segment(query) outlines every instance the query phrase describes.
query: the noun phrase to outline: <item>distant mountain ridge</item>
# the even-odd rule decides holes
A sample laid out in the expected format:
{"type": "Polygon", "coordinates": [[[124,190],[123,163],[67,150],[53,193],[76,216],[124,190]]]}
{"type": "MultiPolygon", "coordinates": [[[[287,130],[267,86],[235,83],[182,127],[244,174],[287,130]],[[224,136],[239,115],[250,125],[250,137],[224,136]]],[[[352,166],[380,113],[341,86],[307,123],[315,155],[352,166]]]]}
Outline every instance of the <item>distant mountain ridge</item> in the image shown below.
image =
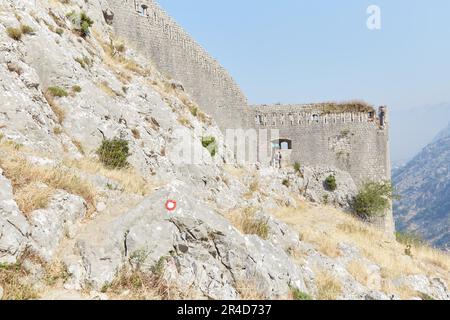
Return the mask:
{"type": "Polygon", "coordinates": [[[394,211],[397,227],[400,231],[408,231],[419,235],[432,244],[438,247],[446,250],[450,250],[450,124],[437,135],[435,139],[407,164],[393,173],[393,181],[399,194],[402,198],[394,204],[394,211]]]}
{"type": "Polygon", "coordinates": [[[433,142],[435,142],[446,137],[450,137],[450,123],[449,123],[446,128],[441,131],[433,140],[433,142]]]}

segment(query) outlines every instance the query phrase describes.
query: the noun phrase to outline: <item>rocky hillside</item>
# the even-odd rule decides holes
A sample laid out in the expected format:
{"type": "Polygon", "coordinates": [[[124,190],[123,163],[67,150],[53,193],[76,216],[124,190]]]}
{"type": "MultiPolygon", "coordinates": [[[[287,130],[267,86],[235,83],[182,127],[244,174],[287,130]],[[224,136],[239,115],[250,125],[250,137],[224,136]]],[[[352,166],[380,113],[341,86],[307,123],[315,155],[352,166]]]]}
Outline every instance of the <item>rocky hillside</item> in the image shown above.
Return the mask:
{"type": "Polygon", "coordinates": [[[395,173],[393,179],[401,200],[395,203],[394,208],[394,212],[398,229],[404,231],[416,234],[433,244],[446,250],[450,250],[450,131],[450,127],[441,132],[436,139],[422,150],[418,155],[405,166],[395,173]]]}
{"type": "Polygon", "coordinates": [[[184,92],[183,85],[166,78],[122,39],[117,39],[103,17],[107,2],[94,0],[34,1],[1,1],[0,21],[0,299],[176,299],[185,298],[236,299],[243,298],[286,299],[449,299],[449,256],[429,248],[417,247],[406,250],[404,245],[344,212],[357,189],[349,174],[330,168],[288,168],[281,170],[256,166],[240,167],[227,160],[229,152],[223,145],[223,136],[213,121],[184,92]],[[180,151],[190,140],[196,161],[180,162],[180,151]],[[331,175],[336,178],[337,190],[331,191],[324,189],[324,181],[331,175]],[[176,211],[168,211],[165,206],[167,200],[176,200],[176,211]]]}
{"type": "Polygon", "coordinates": [[[442,130],[434,139],[433,142],[436,142],[441,139],[448,137],[450,137],[450,122],[447,127],[442,130]]]}

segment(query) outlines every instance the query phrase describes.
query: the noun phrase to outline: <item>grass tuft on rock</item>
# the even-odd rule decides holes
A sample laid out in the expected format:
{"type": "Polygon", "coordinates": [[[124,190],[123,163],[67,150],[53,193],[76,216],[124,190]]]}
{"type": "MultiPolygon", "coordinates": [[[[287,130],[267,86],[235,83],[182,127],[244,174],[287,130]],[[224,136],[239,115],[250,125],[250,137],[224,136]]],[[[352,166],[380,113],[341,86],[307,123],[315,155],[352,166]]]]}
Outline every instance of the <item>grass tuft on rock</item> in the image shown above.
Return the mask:
{"type": "Polygon", "coordinates": [[[207,136],[202,138],[202,143],[203,147],[207,149],[212,157],[213,157],[217,154],[218,148],[217,141],[216,143],[216,138],[211,136],[207,136]]]}
{"type": "Polygon", "coordinates": [[[47,92],[51,94],[54,97],[67,97],[68,95],[67,91],[63,88],[56,86],[52,86],[47,88],[47,92]]]}
{"type": "Polygon", "coordinates": [[[22,31],[20,29],[16,28],[8,27],[6,30],[8,36],[13,39],[17,41],[21,40],[22,36],[22,31]]]}

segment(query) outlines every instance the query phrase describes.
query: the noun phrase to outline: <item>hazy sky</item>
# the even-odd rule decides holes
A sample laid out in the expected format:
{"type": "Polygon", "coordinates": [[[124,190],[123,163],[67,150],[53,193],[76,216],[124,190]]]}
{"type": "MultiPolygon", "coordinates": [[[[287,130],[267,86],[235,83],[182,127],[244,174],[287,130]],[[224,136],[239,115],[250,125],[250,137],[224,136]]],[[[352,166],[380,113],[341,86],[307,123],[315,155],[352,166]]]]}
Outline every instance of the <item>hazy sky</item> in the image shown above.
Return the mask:
{"type": "Polygon", "coordinates": [[[205,0],[184,1],[178,0],[158,0],[162,7],[171,15],[230,72],[252,103],[302,103],[335,100],[363,99],[376,105],[388,105],[394,113],[394,124],[398,123],[392,147],[393,160],[397,161],[412,156],[424,143],[424,136],[433,135],[450,119],[440,119],[436,123],[430,122],[419,131],[411,133],[411,127],[422,126],[421,118],[409,117],[407,124],[398,113],[413,108],[426,108],[450,102],[450,0],[368,0],[331,1],[327,0],[238,0],[217,1],[205,0]],[[381,30],[369,30],[365,24],[369,16],[366,12],[369,5],[378,5],[381,10],[381,30]],[[405,148],[404,143],[409,143],[409,148],[405,148]]]}

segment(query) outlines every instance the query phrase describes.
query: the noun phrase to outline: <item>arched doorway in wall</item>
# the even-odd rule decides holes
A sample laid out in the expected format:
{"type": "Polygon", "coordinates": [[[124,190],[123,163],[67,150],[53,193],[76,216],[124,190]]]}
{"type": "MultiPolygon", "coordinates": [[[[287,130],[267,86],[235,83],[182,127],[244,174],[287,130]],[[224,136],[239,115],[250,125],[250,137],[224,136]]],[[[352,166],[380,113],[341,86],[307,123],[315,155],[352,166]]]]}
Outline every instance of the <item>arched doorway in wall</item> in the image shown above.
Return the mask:
{"type": "Polygon", "coordinates": [[[272,143],[272,163],[276,163],[276,156],[279,152],[281,155],[281,167],[286,167],[291,165],[291,156],[293,148],[293,144],[291,139],[283,138],[279,138],[281,139],[273,140],[272,143]]]}
{"type": "Polygon", "coordinates": [[[292,150],[292,140],[285,138],[280,138],[282,139],[273,140],[272,143],[272,147],[276,149],[283,150],[292,150]]]}

